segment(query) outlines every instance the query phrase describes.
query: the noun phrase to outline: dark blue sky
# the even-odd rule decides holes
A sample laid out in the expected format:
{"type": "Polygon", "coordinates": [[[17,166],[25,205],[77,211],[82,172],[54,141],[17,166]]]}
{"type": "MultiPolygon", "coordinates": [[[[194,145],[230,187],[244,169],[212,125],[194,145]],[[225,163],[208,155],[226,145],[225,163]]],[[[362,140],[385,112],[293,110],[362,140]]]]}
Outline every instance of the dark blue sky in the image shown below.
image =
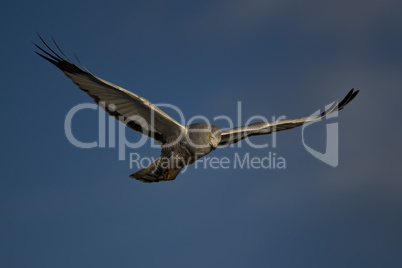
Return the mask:
{"type": "MultiPolygon", "coordinates": [[[[234,1],[4,1],[1,14],[2,84],[2,174],[0,182],[0,267],[308,267],[401,267],[402,231],[402,189],[400,161],[401,137],[400,107],[402,78],[402,25],[400,1],[338,1],[331,3],[320,1],[234,1]],[[232,157],[236,154],[262,158],[272,152],[286,159],[286,169],[203,169],[192,167],[169,183],[144,184],[128,177],[131,172],[128,161],[119,161],[117,148],[80,149],[70,144],[64,133],[64,119],[71,107],[91,100],[57,69],[36,55],[31,41],[38,42],[35,30],[48,40],[52,34],[68,55],[75,53],[94,74],[134,92],[155,103],[171,103],[181,108],[188,118],[201,114],[211,119],[219,114],[236,118],[237,101],[242,101],[244,120],[254,115],[298,117],[309,115],[334,100],[341,98],[353,87],[362,91],[358,97],[332,121],[339,123],[339,165],[334,168],[314,158],[303,146],[300,128],[278,133],[277,148],[254,149],[243,142],[241,148],[226,148],[213,152],[213,156],[232,157]]],[[[86,110],[74,119],[73,133],[81,140],[91,141],[97,139],[97,112],[86,110]]],[[[305,141],[312,147],[321,151],[325,149],[326,128],[324,121],[305,130],[305,141]]],[[[144,157],[158,156],[159,150],[144,146],[134,151],[144,157]]],[[[130,140],[139,139],[139,134],[126,130],[130,140]]],[[[271,138],[267,136],[253,139],[261,143],[271,138]]]]}

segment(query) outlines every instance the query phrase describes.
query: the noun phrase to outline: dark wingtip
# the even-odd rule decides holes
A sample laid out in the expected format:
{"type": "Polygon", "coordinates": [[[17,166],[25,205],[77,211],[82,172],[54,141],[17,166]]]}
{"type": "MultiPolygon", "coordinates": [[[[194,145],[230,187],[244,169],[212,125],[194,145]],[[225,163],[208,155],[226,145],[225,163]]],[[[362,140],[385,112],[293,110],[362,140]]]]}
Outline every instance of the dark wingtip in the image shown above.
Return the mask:
{"type": "Polygon", "coordinates": [[[351,97],[350,101],[349,102],[355,98],[358,94],[360,91],[361,90],[356,90],[358,91],[355,91],[351,97]]]}
{"type": "Polygon", "coordinates": [[[354,91],[354,88],[352,88],[341,102],[340,102],[338,110],[340,110],[344,109],[344,107],[354,99],[360,91],[361,90],[358,90],[354,91]]]}
{"type": "Polygon", "coordinates": [[[47,57],[40,53],[35,51],[36,54],[48,61],[58,67],[59,62],[56,61],[48,57],[47,57]]]}
{"type": "Polygon", "coordinates": [[[55,52],[55,50],[50,47],[44,40],[37,31],[37,34],[39,38],[44,45],[45,46],[44,48],[43,48],[34,42],[32,42],[40,51],[39,53],[35,51],[35,53],[53,64],[58,68],[64,72],[77,73],[86,73],[92,75],[85,67],[81,62],[80,62],[87,71],[87,72],[77,66],[74,62],[70,60],[60,48],[58,44],[55,41],[53,37],[52,38],[54,44],[59,51],[60,51],[61,55],[55,52]],[[45,50],[45,47],[48,49],[48,51],[45,50]]]}

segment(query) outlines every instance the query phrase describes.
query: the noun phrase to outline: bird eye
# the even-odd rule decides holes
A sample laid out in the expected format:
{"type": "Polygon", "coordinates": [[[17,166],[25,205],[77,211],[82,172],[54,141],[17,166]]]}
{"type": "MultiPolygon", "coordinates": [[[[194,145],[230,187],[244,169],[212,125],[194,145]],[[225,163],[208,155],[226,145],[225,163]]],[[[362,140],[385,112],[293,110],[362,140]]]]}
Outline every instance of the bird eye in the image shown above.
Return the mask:
{"type": "Polygon", "coordinates": [[[209,139],[212,140],[213,139],[212,136],[209,136],[209,139]]]}

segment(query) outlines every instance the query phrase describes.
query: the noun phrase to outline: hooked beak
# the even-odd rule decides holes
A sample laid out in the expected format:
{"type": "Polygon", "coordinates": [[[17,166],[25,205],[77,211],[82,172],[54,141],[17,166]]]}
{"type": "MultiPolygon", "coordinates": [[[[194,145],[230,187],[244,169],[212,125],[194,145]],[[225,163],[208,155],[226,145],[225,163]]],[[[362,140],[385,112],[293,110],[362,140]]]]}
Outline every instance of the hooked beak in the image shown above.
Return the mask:
{"type": "Polygon", "coordinates": [[[215,150],[217,147],[219,143],[217,142],[219,141],[213,141],[209,144],[211,144],[213,150],[215,150]]]}

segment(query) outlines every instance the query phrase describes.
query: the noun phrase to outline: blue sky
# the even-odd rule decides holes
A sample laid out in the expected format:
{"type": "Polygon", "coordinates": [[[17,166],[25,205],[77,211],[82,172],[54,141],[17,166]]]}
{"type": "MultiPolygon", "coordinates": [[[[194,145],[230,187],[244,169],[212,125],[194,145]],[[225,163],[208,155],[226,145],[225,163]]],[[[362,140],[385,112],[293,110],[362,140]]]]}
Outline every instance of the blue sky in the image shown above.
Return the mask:
{"type": "MultiPolygon", "coordinates": [[[[1,28],[3,108],[1,137],[3,174],[0,183],[0,263],[2,267],[207,267],[401,267],[402,186],[399,151],[401,147],[400,105],[402,78],[402,25],[400,1],[337,1],[329,4],[319,1],[234,1],[5,1],[2,6],[1,28]],[[249,154],[254,157],[264,157],[271,151],[286,159],[286,169],[196,169],[192,166],[171,183],[144,184],[128,177],[131,172],[128,161],[119,161],[117,148],[80,149],[69,143],[64,132],[64,119],[71,107],[91,100],[57,69],[36,55],[31,41],[39,42],[36,30],[48,41],[53,36],[69,56],[75,53],[94,74],[134,92],[155,103],[169,103],[179,106],[188,117],[201,114],[209,118],[225,114],[235,119],[237,102],[242,101],[244,119],[256,115],[297,117],[309,115],[334,100],[342,98],[352,86],[362,92],[333,122],[339,123],[339,165],[334,168],[314,158],[303,146],[300,128],[278,133],[277,148],[255,149],[242,142],[242,147],[217,150],[212,153],[219,157],[249,154]]],[[[97,139],[97,111],[84,111],[74,119],[73,132],[79,139],[91,141],[97,139]]],[[[324,151],[326,129],[324,121],[305,130],[306,141],[311,147],[324,151]]],[[[159,150],[146,146],[132,151],[144,157],[158,156],[159,150]]],[[[140,134],[127,132],[130,140],[139,139],[140,134]]],[[[269,140],[270,136],[254,138],[257,143],[269,140]]]]}

